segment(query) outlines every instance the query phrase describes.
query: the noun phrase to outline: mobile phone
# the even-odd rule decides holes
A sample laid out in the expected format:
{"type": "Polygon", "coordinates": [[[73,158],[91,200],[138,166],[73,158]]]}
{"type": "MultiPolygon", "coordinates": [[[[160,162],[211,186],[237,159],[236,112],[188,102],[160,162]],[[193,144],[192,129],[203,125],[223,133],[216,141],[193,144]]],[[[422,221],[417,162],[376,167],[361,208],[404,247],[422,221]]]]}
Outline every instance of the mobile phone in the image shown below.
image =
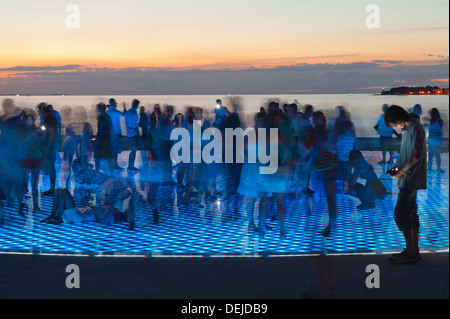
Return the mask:
{"type": "Polygon", "coordinates": [[[395,166],[390,169],[388,170],[387,171],[386,173],[391,176],[396,175],[399,171],[399,170],[398,166],[395,166]]]}

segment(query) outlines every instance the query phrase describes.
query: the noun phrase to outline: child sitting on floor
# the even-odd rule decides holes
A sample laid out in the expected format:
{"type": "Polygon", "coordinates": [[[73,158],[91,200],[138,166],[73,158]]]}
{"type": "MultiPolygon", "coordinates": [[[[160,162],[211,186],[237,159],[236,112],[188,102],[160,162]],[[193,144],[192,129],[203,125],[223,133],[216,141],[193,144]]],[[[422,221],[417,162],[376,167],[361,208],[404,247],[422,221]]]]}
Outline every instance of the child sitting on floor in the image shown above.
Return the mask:
{"type": "Polygon", "coordinates": [[[354,170],[351,176],[348,184],[346,188],[349,194],[358,198],[362,202],[357,208],[361,210],[367,210],[375,207],[374,199],[383,198],[387,193],[386,189],[375,173],[373,168],[364,158],[361,152],[357,150],[354,150],[350,152],[349,160],[350,158],[350,164],[354,170]],[[359,178],[367,180],[366,181],[365,185],[357,182],[359,178]]]}

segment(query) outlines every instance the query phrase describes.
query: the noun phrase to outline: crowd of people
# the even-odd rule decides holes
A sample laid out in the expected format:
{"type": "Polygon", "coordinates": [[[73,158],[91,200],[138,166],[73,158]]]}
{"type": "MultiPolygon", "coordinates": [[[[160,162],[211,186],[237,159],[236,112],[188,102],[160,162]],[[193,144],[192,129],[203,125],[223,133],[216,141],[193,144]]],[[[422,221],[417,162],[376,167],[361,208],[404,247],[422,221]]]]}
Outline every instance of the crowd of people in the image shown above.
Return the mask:
{"type": "MultiPolygon", "coordinates": [[[[107,104],[96,104],[97,118],[96,133],[89,122],[84,123],[78,137],[71,123],[66,124],[63,136],[61,115],[49,104],[41,103],[35,108],[12,112],[8,100],[3,103],[5,113],[0,119],[0,147],[2,154],[0,161],[0,197],[7,206],[17,202],[19,215],[23,215],[24,195],[31,193],[34,211],[40,210],[38,203],[38,183],[41,172],[49,177],[50,187],[41,195],[53,197],[53,206],[49,217],[41,221],[52,224],[95,221],[105,224],[113,224],[119,221],[128,221],[131,229],[135,227],[133,201],[138,197],[150,203],[149,194],[161,197],[149,188],[136,190],[132,183],[114,173],[126,170],[131,175],[141,170],[153,169],[161,175],[160,187],[177,187],[183,190],[183,201],[188,204],[194,197],[224,198],[235,207],[241,205],[248,222],[248,230],[265,238],[268,205],[271,200],[276,208],[280,239],[288,236],[285,227],[285,198],[288,193],[325,199],[329,217],[328,224],[321,232],[323,236],[330,236],[336,222],[336,193],[342,193],[360,199],[359,210],[368,210],[375,207],[377,199],[381,199],[388,193],[372,166],[364,157],[363,150],[358,150],[355,126],[348,111],[342,106],[336,107],[334,116],[327,118],[326,113],[309,105],[302,106],[296,101],[287,105],[274,100],[261,108],[250,122],[243,118],[240,98],[231,98],[227,107],[218,99],[211,113],[199,107],[188,107],[184,113],[174,113],[174,106],[156,104],[150,112],[136,99],[132,100],[130,108],[118,109],[117,102],[112,97],[107,104]],[[185,128],[192,134],[195,121],[200,122],[202,131],[212,127],[218,129],[224,138],[226,129],[247,128],[278,128],[278,170],[273,174],[260,174],[259,167],[265,165],[250,157],[254,149],[262,146],[246,142],[243,162],[219,163],[174,163],[170,152],[175,141],[170,139],[173,128],[185,128]],[[88,201],[84,207],[77,208],[72,195],[66,188],[56,188],[56,166],[60,152],[64,153],[62,160],[68,162],[71,172],[79,183],[101,183],[101,200],[93,203],[88,201]],[[127,168],[119,165],[119,154],[124,151],[125,142],[129,150],[127,168]],[[136,168],[136,157],[139,151],[142,159],[142,167],[136,168]],[[102,159],[108,163],[108,169],[102,169],[102,159]],[[255,219],[254,210],[258,201],[259,212],[255,219]],[[120,212],[116,204],[126,202],[120,212]],[[122,122],[124,122],[126,135],[122,136],[122,122]]],[[[422,112],[420,104],[408,111],[414,121],[427,127],[428,153],[428,169],[431,170],[435,159],[438,172],[442,172],[441,161],[443,122],[436,107],[430,110],[430,119],[421,119],[422,112]]],[[[390,106],[382,105],[382,114],[374,128],[380,136],[379,146],[383,159],[377,164],[386,165],[386,170],[398,163],[402,136],[384,117],[390,106]]],[[[152,209],[155,223],[158,222],[159,197],[152,209]]]]}

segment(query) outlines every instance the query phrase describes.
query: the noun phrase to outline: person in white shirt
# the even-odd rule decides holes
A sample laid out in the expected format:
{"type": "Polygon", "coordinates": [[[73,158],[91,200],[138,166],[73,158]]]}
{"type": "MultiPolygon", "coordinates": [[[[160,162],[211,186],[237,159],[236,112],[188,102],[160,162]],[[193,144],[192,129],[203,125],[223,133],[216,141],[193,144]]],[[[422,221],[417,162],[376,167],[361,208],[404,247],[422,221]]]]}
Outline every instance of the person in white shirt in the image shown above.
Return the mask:
{"type": "Polygon", "coordinates": [[[108,110],[106,113],[110,116],[112,124],[111,131],[111,144],[113,159],[113,164],[115,169],[122,169],[118,164],[118,154],[122,152],[123,146],[121,131],[121,117],[125,114],[117,109],[117,105],[115,99],[111,98],[109,101],[109,105],[108,110]]]}
{"type": "Polygon", "coordinates": [[[125,112],[125,124],[127,133],[127,137],[130,144],[131,150],[129,155],[129,159],[128,166],[127,170],[134,171],[138,171],[139,169],[135,167],[135,161],[136,155],[139,145],[139,114],[136,112],[139,107],[140,101],[135,98],[132,102],[132,106],[129,110],[125,112]]]}

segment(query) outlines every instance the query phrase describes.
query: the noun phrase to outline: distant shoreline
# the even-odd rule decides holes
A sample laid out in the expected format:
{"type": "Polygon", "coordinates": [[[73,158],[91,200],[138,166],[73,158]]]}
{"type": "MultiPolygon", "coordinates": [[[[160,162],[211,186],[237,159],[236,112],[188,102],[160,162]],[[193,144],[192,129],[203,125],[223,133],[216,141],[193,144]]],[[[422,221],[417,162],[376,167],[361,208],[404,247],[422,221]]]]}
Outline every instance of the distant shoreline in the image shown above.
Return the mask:
{"type": "Polygon", "coordinates": [[[437,96],[444,95],[449,95],[449,88],[441,88],[436,86],[414,87],[409,87],[404,86],[400,87],[396,87],[389,89],[389,91],[382,90],[381,95],[391,95],[400,96],[404,95],[409,96],[414,96],[437,95],[437,96]]]}
{"type": "MultiPolygon", "coordinates": [[[[49,96],[61,97],[70,96],[120,96],[243,96],[247,95],[256,96],[266,96],[270,95],[279,96],[291,96],[296,95],[300,96],[311,95],[344,95],[349,96],[356,95],[383,96],[391,95],[378,93],[368,92],[366,93],[264,93],[250,94],[252,93],[240,94],[0,94],[1,97],[26,97],[49,96]]],[[[427,95],[433,95],[431,94],[424,94],[427,95]]],[[[398,94],[395,96],[399,96],[398,94]]]]}

